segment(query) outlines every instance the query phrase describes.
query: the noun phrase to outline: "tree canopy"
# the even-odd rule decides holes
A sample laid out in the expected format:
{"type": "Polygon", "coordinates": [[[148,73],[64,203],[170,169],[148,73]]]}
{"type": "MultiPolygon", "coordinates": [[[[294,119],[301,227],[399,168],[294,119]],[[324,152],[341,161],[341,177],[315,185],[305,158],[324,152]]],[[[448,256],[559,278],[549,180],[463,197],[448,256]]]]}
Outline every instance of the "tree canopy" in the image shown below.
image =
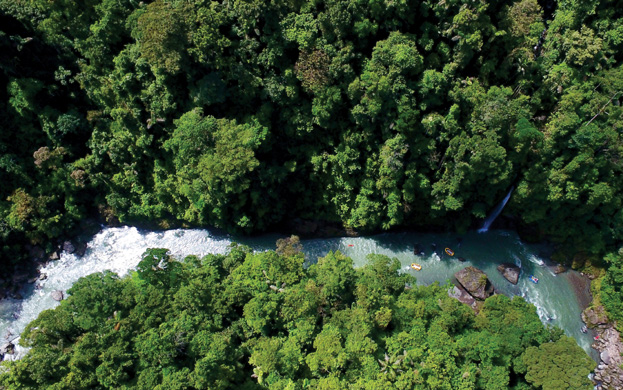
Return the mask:
{"type": "Polygon", "coordinates": [[[621,9],[614,0],[596,3],[560,2],[552,15],[546,15],[536,0],[512,0],[497,2],[425,1],[379,4],[332,0],[317,2],[236,2],[224,4],[202,0],[150,1],[88,0],[75,7],[67,1],[1,1],[0,5],[1,31],[0,113],[4,128],[0,137],[0,214],[5,222],[0,229],[4,251],[19,243],[41,243],[75,228],[76,221],[97,212],[121,222],[208,225],[245,233],[263,231],[293,218],[320,219],[362,231],[423,226],[455,230],[476,226],[513,185],[516,189],[506,210],[532,238],[546,238],[572,249],[601,254],[617,245],[622,238],[621,197],[621,100],[623,96],[621,53],[621,9]]]}
{"type": "MultiPolygon", "coordinates": [[[[178,226],[214,226],[236,233],[259,233],[296,219],[322,221],[364,233],[403,227],[461,231],[476,227],[507,193],[515,189],[505,210],[524,238],[553,242],[570,263],[574,253],[597,255],[613,252],[602,264],[610,270],[602,281],[604,304],[615,318],[621,318],[621,262],[616,252],[623,239],[623,8],[620,0],[556,1],[554,9],[544,9],[538,0],[297,1],[121,0],[0,0],[0,260],[2,268],[22,262],[28,245],[40,245],[50,253],[57,238],[80,231],[80,220],[97,215],[109,222],[178,226]]],[[[282,320],[266,320],[280,311],[280,297],[289,296],[293,308],[322,308],[321,317],[345,299],[357,299],[370,316],[370,328],[347,328],[348,313],[321,330],[311,330],[291,312],[287,323],[300,330],[296,338],[258,339],[245,345],[243,355],[263,362],[263,351],[281,351],[265,369],[259,364],[254,375],[271,384],[302,372],[319,387],[339,387],[344,373],[382,363],[385,377],[366,377],[380,387],[389,376],[432,387],[491,386],[524,386],[496,362],[486,370],[463,362],[450,365],[444,337],[435,337],[438,349],[417,372],[398,368],[417,353],[397,346],[384,356],[371,329],[393,329],[397,283],[378,284],[370,267],[366,287],[354,288],[354,276],[335,264],[340,277],[318,270],[313,286],[321,305],[302,294],[294,296],[268,291],[257,296],[242,290],[228,293],[232,306],[254,299],[236,315],[250,318],[232,332],[182,347],[178,345],[191,325],[153,329],[135,344],[145,347],[142,366],[133,366],[135,355],[126,355],[132,338],[96,338],[94,342],[118,346],[105,357],[105,366],[77,379],[112,387],[135,379],[136,386],[175,388],[178,379],[162,370],[183,360],[164,347],[149,349],[153,339],[166,339],[176,351],[220,351],[200,365],[224,381],[238,380],[238,351],[228,345],[240,333],[254,332],[269,337],[282,320]],[[373,360],[356,358],[361,351],[371,352],[373,360]],[[301,344],[311,352],[297,356],[301,344]]],[[[65,375],[102,359],[85,337],[79,361],[59,360],[45,373],[33,368],[32,384],[48,380],[40,375],[65,375]]],[[[241,258],[228,258],[227,265],[204,277],[219,279],[224,271],[247,281],[241,258]]],[[[518,372],[530,383],[541,383],[538,375],[527,372],[547,349],[539,344],[518,372]]],[[[59,331],[39,337],[54,337],[59,346],[74,341],[81,328],[60,326],[59,331]]],[[[185,271],[180,265],[170,277],[151,276],[170,289],[179,285],[185,271]]],[[[171,303],[155,288],[146,288],[154,296],[139,298],[154,305],[171,303]]],[[[144,311],[149,326],[165,322],[160,314],[144,311]]],[[[194,387],[218,386],[198,375],[194,387]]],[[[278,292],[285,280],[266,275],[278,292]]],[[[224,310],[214,326],[233,319],[224,310]]],[[[50,321],[60,321],[59,313],[43,315],[50,321]]],[[[120,286],[130,289],[135,284],[120,279],[120,286]]],[[[124,317],[112,324],[123,330],[124,317]]]]}
{"type": "Polygon", "coordinates": [[[182,263],[171,258],[166,249],[148,249],[134,273],[122,278],[108,271],[83,277],[68,291],[68,296],[56,309],[43,311],[24,331],[20,343],[32,349],[22,360],[2,363],[8,370],[0,372],[0,385],[9,390],[70,388],[81,389],[338,389],[403,388],[424,389],[590,389],[585,375],[596,365],[585,352],[559,330],[543,326],[534,307],[521,298],[496,295],[488,298],[477,315],[467,306],[448,296],[446,285],[416,286],[414,277],[399,273],[399,261],[382,255],[370,255],[368,265],[354,270],[352,259],[333,251],[308,268],[303,268],[304,256],[296,249],[297,239],[279,244],[281,254],[274,252],[253,253],[250,249],[233,243],[227,255],[188,256],[182,263]]]}

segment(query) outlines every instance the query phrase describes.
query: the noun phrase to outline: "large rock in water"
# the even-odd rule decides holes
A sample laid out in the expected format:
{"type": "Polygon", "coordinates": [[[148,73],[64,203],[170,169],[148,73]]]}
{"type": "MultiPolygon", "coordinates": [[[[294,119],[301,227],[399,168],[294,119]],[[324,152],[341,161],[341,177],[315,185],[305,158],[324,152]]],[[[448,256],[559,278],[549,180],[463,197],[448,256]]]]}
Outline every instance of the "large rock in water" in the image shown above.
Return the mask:
{"type": "Polygon", "coordinates": [[[469,266],[459,271],[454,275],[458,282],[475,298],[480,300],[484,300],[488,297],[493,294],[494,290],[493,286],[488,279],[484,272],[472,266],[469,266]]]}
{"type": "Polygon", "coordinates": [[[52,291],[51,294],[52,298],[57,301],[61,301],[64,299],[63,292],[60,290],[54,290],[56,291],[52,291]]]}
{"type": "Polygon", "coordinates": [[[15,348],[14,344],[10,342],[7,342],[0,346],[0,354],[14,354],[15,348]]]}
{"type": "Polygon", "coordinates": [[[497,267],[498,271],[511,283],[517,285],[520,273],[520,268],[514,264],[507,263],[503,263],[497,267]]]}
{"type": "Polygon", "coordinates": [[[74,243],[75,251],[74,253],[79,257],[83,257],[85,255],[87,247],[87,243],[81,241],[77,241],[74,243]]]}
{"type": "Polygon", "coordinates": [[[64,242],[62,246],[63,251],[68,252],[66,253],[73,254],[75,251],[75,247],[73,243],[70,241],[68,240],[64,242]]]}

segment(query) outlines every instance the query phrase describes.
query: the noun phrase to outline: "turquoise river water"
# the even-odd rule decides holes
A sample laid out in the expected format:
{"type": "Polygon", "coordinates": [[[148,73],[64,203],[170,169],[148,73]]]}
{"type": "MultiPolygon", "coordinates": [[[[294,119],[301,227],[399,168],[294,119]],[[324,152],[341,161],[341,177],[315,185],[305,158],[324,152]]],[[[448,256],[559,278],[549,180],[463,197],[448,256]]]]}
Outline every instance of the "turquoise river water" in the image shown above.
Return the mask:
{"type": "MultiPolygon", "coordinates": [[[[331,251],[339,250],[353,259],[356,267],[364,266],[367,254],[376,253],[395,257],[402,263],[402,271],[416,276],[418,284],[428,284],[438,281],[444,283],[452,278],[454,273],[469,265],[473,265],[486,273],[498,292],[511,296],[519,295],[535,305],[542,322],[559,327],[577,340],[578,344],[594,357],[596,353],[591,349],[592,335],[581,333],[581,304],[574,284],[580,279],[577,273],[570,271],[558,275],[554,274],[552,265],[547,265],[544,247],[522,243],[514,232],[496,230],[482,233],[470,232],[461,236],[453,234],[389,233],[366,237],[317,239],[301,240],[307,260],[311,262],[331,251]],[[523,268],[518,285],[511,285],[495,268],[503,262],[516,264],[523,268]],[[417,242],[421,246],[425,255],[414,255],[414,246],[417,242]],[[415,261],[423,267],[421,271],[412,270],[409,265],[415,261]],[[443,252],[446,247],[453,249],[456,253],[452,258],[443,252]],[[531,283],[529,275],[535,275],[539,280],[538,284],[531,283]],[[465,258],[464,262],[458,261],[458,257],[465,258]],[[435,243],[438,254],[433,251],[435,243]]],[[[147,248],[161,247],[170,249],[172,254],[178,259],[190,254],[225,253],[229,244],[234,240],[260,251],[274,249],[277,235],[267,235],[256,237],[235,237],[214,233],[209,230],[182,229],[159,232],[141,231],[132,227],[105,228],[89,242],[87,252],[82,259],[64,252],[59,260],[49,264],[40,270],[47,275],[47,279],[25,287],[22,292],[23,300],[7,299],[0,301],[0,338],[11,340],[16,339],[28,323],[37,317],[40,312],[59,304],[50,297],[53,290],[65,291],[81,277],[94,272],[109,270],[122,275],[135,268],[147,248]]],[[[19,358],[25,351],[18,347],[16,355],[8,355],[4,358],[19,358]]]]}

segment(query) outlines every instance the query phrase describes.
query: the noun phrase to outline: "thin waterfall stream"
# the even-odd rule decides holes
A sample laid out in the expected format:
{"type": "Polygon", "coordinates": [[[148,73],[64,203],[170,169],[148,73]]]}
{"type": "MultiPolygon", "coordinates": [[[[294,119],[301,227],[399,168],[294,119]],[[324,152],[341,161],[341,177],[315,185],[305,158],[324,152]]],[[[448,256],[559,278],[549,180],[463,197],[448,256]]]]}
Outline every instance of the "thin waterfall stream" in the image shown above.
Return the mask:
{"type": "MultiPolygon", "coordinates": [[[[514,232],[494,230],[485,233],[469,232],[464,235],[453,234],[389,233],[366,237],[350,237],[301,240],[307,262],[313,262],[330,251],[340,251],[353,259],[356,267],[365,266],[367,254],[375,253],[397,258],[401,263],[403,272],[415,275],[418,284],[425,285],[437,282],[444,284],[450,280],[456,272],[469,265],[473,265],[486,273],[498,292],[511,296],[521,296],[535,305],[539,316],[544,323],[559,327],[578,341],[579,345],[595,357],[595,351],[591,349],[592,335],[581,333],[582,293],[578,294],[580,276],[573,270],[556,276],[553,265],[548,264],[543,247],[523,243],[514,232]],[[502,263],[521,264],[522,271],[518,285],[511,285],[495,268],[502,263]],[[436,248],[452,248],[457,255],[451,257],[436,248]],[[415,261],[423,267],[421,271],[414,271],[409,265],[415,261]],[[528,275],[535,275],[541,280],[537,285],[529,281],[528,275]],[[414,244],[420,244],[423,249],[418,255],[414,254],[414,244]]],[[[60,304],[51,297],[53,291],[60,290],[64,293],[81,277],[96,272],[110,270],[122,276],[135,269],[144,251],[149,248],[168,248],[175,258],[181,259],[190,254],[226,253],[229,244],[235,241],[249,246],[258,251],[274,249],[276,240],[281,237],[275,234],[256,237],[235,237],[198,229],[181,229],[156,232],[139,230],[132,227],[104,228],[89,242],[85,256],[81,258],[62,252],[60,260],[48,263],[41,271],[48,278],[26,286],[21,293],[24,299],[7,299],[0,301],[0,337],[9,340],[17,338],[27,325],[44,310],[53,308],[60,304]]],[[[16,355],[5,355],[5,359],[17,359],[26,352],[16,344],[16,355]]]]}
{"type": "Polygon", "coordinates": [[[510,190],[505,197],[496,207],[491,214],[487,217],[483,223],[482,227],[477,232],[482,233],[489,231],[488,230],[491,225],[500,214],[508,202],[514,189],[514,186],[511,186],[510,190]]]}

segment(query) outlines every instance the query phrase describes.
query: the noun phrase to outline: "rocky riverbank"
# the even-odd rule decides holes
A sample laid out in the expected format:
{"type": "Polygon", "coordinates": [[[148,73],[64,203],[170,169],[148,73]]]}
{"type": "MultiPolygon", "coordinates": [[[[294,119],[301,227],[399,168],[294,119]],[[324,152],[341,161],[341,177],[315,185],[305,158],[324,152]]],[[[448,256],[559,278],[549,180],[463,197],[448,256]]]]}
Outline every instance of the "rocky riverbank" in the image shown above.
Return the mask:
{"type": "Polygon", "coordinates": [[[623,389],[623,370],[621,366],[623,363],[623,344],[619,332],[615,329],[615,325],[609,322],[605,311],[602,305],[585,309],[582,314],[582,319],[585,323],[587,327],[595,332],[595,341],[591,346],[599,352],[599,361],[594,373],[594,380],[596,384],[596,389],[611,390],[623,389]]]}
{"type": "Polygon", "coordinates": [[[593,298],[591,292],[590,288],[591,280],[587,276],[577,273],[567,273],[566,276],[570,282],[574,289],[576,295],[580,304],[580,306],[583,310],[587,308],[591,303],[593,298]]]}
{"type": "MultiPolygon", "coordinates": [[[[619,332],[615,329],[615,325],[609,322],[605,311],[602,306],[589,307],[592,301],[590,290],[590,281],[588,277],[578,274],[568,274],[569,281],[573,287],[581,307],[585,309],[582,313],[582,319],[591,330],[595,333],[594,342],[591,347],[599,352],[599,358],[598,365],[594,372],[593,379],[597,390],[618,390],[623,389],[623,343],[619,332]]],[[[493,289],[485,273],[473,267],[467,267],[455,274],[456,282],[454,288],[449,291],[449,295],[468,305],[477,312],[480,307],[482,301],[492,294],[493,289]]],[[[519,270],[512,265],[503,264],[498,267],[498,271],[511,283],[516,282],[515,277],[519,275],[519,270]]]]}
{"type": "Polygon", "coordinates": [[[39,271],[46,266],[49,262],[58,260],[62,251],[80,257],[84,256],[87,250],[87,243],[96,233],[102,229],[102,225],[97,221],[93,219],[89,219],[83,221],[75,231],[73,235],[59,238],[46,246],[52,250],[46,251],[43,246],[35,245],[25,245],[25,251],[27,254],[27,261],[20,262],[11,269],[5,269],[3,274],[0,277],[0,300],[5,298],[22,299],[21,292],[27,284],[36,284],[47,277],[39,271]]]}
{"type": "Polygon", "coordinates": [[[59,260],[61,252],[65,252],[71,254],[81,257],[86,253],[87,247],[87,238],[76,237],[78,238],[63,240],[55,244],[53,251],[46,253],[42,247],[30,245],[26,246],[29,261],[24,262],[16,265],[11,274],[0,279],[0,299],[9,298],[18,299],[22,298],[20,292],[26,284],[32,284],[47,277],[43,274],[38,271],[47,265],[51,261],[59,260]]]}
{"type": "Polygon", "coordinates": [[[597,330],[597,339],[592,346],[600,352],[600,361],[595,371],[594,378],[597,385],[596,390],[614,390],[623,389],[623,370],[621,367],[623,363],[623,359],[621,355],[623,352],[623,344],[621,341],[620,333],[611,325],[607,328],[597,330]]]}
{"type": "MultiPolygon", "coordinates": [[[[609,323],[605,311],[602,307],[589,307],[592,302],[592,296],[590,290],[590,280],[586,275],[570,272],[559,276],[567,278],[577,297],[580,307],[584,309],[581,318],[595,336],[595,340],[591,347],[597,351],[598,355],[592,354],[598,363],[593,379],[597,389],[610,390],[623,389],[623,359],[621,355],[623,348],[620,335],[613,324],[609,323]]],[[[469,306],[477,313],[482,305],[484,299],[491,295],[492,288],[486,274],[482,271],[473,267],[466,267],[455,274],[455,286],[447,293],[452,297],[469,306]]],[[[516,282],[515,277],[519,275],[520,269],[512,264],[503,264],[497,267],[498,271],[511,283],[516,282]]]]}

